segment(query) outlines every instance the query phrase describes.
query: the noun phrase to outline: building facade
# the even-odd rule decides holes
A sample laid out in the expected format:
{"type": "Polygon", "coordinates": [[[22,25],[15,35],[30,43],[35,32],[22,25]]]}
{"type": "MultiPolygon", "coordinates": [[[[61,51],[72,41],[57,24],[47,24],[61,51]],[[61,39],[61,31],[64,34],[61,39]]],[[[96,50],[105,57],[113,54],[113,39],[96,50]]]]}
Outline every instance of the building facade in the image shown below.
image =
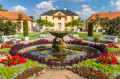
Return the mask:
{"type": "MultiPolygon", "coordinates": [[[[77,19],[78,19],[78,15],[69,10],[68,11],[65,7],[64,10],[56,10],[54,7],[53,10],[51,10],[41,15],[41,19],[44,20],[46,20],[52,22],[54,25],[54,27],[43,26],[43,28],[42,26],[43,30],[50,29],[48,30],[60,31],[71,30],[72,29],[70,25],[70,27],[65,27],[65,24],[72,21],[72,20],[77,19]]],[[[77,28],[77,26],[73,26],[74,28],[74,32],[77,28]]]]}
{"type": "MultiPolygon", "coordinates": [[[[95,17],[97,14],[100,15],[100,18],[107,18],[111,20],[113,20],[115,18],[120,17],[120,12],[108,12],[104,13],[96,13],[94,14],[86,20],[85,19],[84,25],[85,31],[88,31],[88,24],[90,21],[94,21],[96,18],[95,17]]],[[[93,28],[93,30],[99,30],[104,28],[99,24],[97,25],[96,23],[93,28]]],[[[100,22],[99,20],[98,23],[100,22]]]]}
{"type": "Polygon", "coordinates": [[[17,32],[23,32],[23,21],[25,20],[29,21],[28,22],[29,31],[32,32],[33,30],[33,23],[34,21],[32,19],[22,12],[12,12],[0,11],[0,16],[3,17],[7,18],[8,19],[3,21],[11,20],[13,22],[19,23],[19,25],[20,26],[16,27],[17,32]],[[23,18],[21,20],[17,17],[20,16],[17,14],[23,14],[23,18]]]}

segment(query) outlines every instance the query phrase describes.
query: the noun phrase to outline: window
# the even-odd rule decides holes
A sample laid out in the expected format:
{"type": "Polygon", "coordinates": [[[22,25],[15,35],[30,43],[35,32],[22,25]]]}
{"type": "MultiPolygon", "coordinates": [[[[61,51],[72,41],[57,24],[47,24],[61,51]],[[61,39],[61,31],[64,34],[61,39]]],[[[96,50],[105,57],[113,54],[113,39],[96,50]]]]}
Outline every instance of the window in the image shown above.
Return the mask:
{"type": "Polygon", "coordinates": [[[54,16],[53,19],[54,21],[54,16]]]}
{"type": "Polygon", "coordinates": [[[74,18],[75,17],[72,17],[72,21],[74,18]]]}
{"type": "Polygon", "coordinates": [[[61,20],[61,17],[58,17],[58,20],[61,20]]]}
{"type": "Polygon", "coordinates": [[[65,20],[67,20],[67,17],[65,17],[65,20]]]}
{"type": "Polygon", "coordinates": [[[60,15],[61,15],[61,13],[57,14],[60,15]]]}
{"type": "Polygon", "coordinates": [[[46,19],[47,21],[47,17],[46,15],[46,19]]]}
{"type": "Polygon", "coordinates": [[[60,32],[61,27],[61,23],[58,23],[58,28],[60,32]]]}

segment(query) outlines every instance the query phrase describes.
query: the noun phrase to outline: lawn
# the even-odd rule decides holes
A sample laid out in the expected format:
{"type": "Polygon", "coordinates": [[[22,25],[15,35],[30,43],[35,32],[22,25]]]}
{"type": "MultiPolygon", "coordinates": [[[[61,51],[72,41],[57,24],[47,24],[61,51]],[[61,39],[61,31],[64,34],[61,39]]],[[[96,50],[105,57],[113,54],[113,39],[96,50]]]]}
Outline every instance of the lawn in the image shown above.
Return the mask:
{"type": "MultiPolygon", "coordinates": [[[[40,38],[40,34],[42,33],[38,32],[35,32],[33,33],[29,33],[29,40],[33,40],[39,38],[40,38]]],[[[17,33],[14,35],[19,35],[20,38],[21,36],[23,41],[24,38],[23,33],[17,33]]]]}
{"type": "MultiPolygon", "coordinates": [[[[88,33],[78,33],[80,38],[84,38],[82,39],[87,40],[88,39],[87,36],[88,33]]],[[[94,38],[98,38],[99,41],[100,37],[102,37],[102,33],[93,33],[93,41],[94,39],[94,38]]]]}
{"type": "MultiPolygon", "coordinates": [[[[39,32],[35,32],[33,33],[29,33],[29,39],[31,40],[39,38],[41,33],[39,32]]],[[[78,33],[80,38],[82,38],[86,40],[87,40],[87,34],[89,33],[78,33]]],[[[94,38],[98,38],[98,41],[101,36],[102,38],[102,33],[94,33],[93,36],[93,41],[94,39],[94,38]]],[[[16,35],[20,35],[18,36],[23,38],[21,39],[24,39],[23,34],[24,33],[16,33],[16,35]]]]}

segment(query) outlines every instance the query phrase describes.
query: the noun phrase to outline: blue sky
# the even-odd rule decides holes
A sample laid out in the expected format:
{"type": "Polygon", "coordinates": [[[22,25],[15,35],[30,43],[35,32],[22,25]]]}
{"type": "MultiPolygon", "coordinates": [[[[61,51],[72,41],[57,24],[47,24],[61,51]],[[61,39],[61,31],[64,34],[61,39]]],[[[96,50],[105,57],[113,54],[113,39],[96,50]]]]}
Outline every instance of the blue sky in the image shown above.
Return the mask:
{"type": "Polygon", "coordinates": [[[0,0],[0,4],[1,4],[4,6],[2,7],[10,11],[15,12],[23,12],[29,16],[31,15],[35,17],[35,18],[39,18],[41,16],[39,15],[47,11],[52,9],[54,7],[57,9],[64,9],[64,7],[65,7],[70,10],[80,15],[79,16],[79,17],[85,20],[91,16],[93,14],[97,12],[108,12],[112,11],[113,12],[120,11],[120,0],[0,0]]]}

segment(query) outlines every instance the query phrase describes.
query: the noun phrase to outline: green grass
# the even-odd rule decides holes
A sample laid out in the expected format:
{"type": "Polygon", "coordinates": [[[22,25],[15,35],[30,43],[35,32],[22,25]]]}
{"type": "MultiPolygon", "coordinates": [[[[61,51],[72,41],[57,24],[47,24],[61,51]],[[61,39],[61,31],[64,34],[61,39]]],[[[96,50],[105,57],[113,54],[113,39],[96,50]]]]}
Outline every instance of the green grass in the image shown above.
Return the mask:
{"type": "MultiPolygon", "coordinates": [[[[88,39],[87,34],[89,33],[78,33],[80,38],[84,38],[82,39],[87,40],[88,39]]],[[[100,38],[100,36],[101,38],[103,34],[101,33],[93,33],[93,41],[94,39],[94,38],[98,38],[99,41],[100,38]]]]}
{"type": "MultiPolygon", "coordinates": [[[[36,32],[34,33],[29,33],[29,39],[32,40],[39,38],[40,38],[40,34],[42,34],[40,32],[36,32]]],[[[78,33],[80,38],[82,38],[86,40],[88,39],[87,36],[88,33],[78,33]]],[[[99,41],[100,37],[102,37],[102,33],[93,33],[93,41],[94,39],[94,38],[98,38],[99,41]]],[[[22,37],[23,40],[24,38],[23,33],[17,33],[15,34],[20,36],[18,37],[22,37]]]]}
{"type": "MultiPolygon", "coordinates": [[[[42,34],[40,32],[36,32],[34,33],[29,33],[29,40],[33,40],[39,38],[40,38],[40,34],[42,34]]],[[[21,36],[23,40],[24,38],[23,33],[17,33],[14,35],[19,35],[20,38],[21,36]]]]}

